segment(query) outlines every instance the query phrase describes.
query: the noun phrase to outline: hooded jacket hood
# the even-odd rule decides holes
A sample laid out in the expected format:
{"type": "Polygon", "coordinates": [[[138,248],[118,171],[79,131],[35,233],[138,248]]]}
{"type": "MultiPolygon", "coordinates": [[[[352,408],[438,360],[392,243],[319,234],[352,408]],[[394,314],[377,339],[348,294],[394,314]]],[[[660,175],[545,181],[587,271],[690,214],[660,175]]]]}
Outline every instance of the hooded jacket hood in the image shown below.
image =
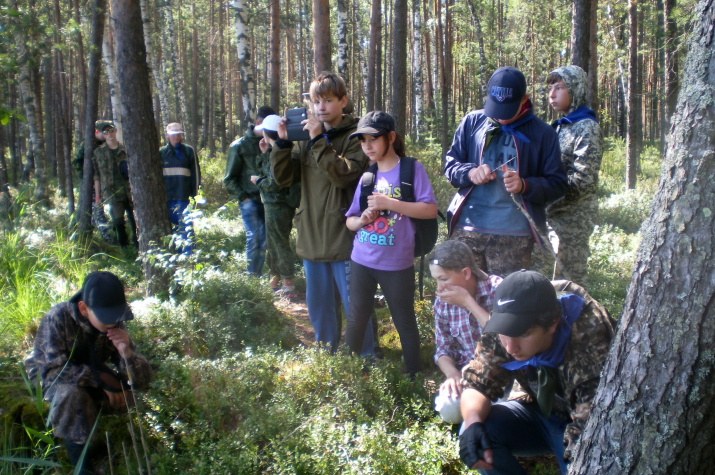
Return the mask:
{"type": "Polygon", "coordinates": [[[581,106],[586,105],[587,101],[587,94],[588,80],[587,75],[581,67],[574,65],[567,65],[569,66],[560,67],[552,71],[551,74],[558,74],[562,79],[568,90],[571,100],[568,112],[569,114],[581,106]]]}

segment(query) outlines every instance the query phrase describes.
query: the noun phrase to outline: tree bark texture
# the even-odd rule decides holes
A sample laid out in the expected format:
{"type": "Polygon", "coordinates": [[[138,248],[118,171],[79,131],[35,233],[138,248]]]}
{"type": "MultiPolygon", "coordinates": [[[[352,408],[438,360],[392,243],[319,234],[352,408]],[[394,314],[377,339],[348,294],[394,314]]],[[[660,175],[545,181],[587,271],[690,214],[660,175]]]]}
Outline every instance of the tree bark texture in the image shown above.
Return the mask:
{"type": "Polygon", "coordinates": [[[348,43],[347,39],[348,33],[348,0],[337,0],[337,34],[338,38],[337,57],[337,72],[347,83],[348,75],[348,43]]]}
{"type": "Polygon", "coordinates": [[[236,17],[237,52],[241,81],[242,106],[243,108],[242,114],[243,124],[244,128],[248,123],[252,123],[254,119],[253,112],[256,102],[256,86],[251,67],[250,32],[246,19],[246,12],[244,0],[235,0],[231,5],[235,9],[236,17]]]}
{"type": "Polygon", "coordinates": [[[313,32],[314,74],[317,77],[322,71],[332,71],[331,52],[330,15],[330,9],[329,0],[312,0],[313,26],[313,32]]]}
{"type": "Polygon", "coordinates": [[[715,358],[713,351],[715,335],[715,182],[712,178],[715,171],[715,0],[704,0],[699,3],[684,74],[688,79],[680,93],[651,215],[642,228],[642,239],[619,327],[603,372],[589,421],[583,434],[570,473],[577,474],[711,474],[715,455],[715,358]]]}
{"type": "Polygon", "coordinates": [[[110,101],[112,105],[113,116],[113,120],[117,125],[117,140],[123,144],[123,136],[122,117],[120,111],[120,100],[119,96],[117,75],[113,50],[110,44],[111,28],[106,29],[102,44],[102,53],[108,85],[110,101]]]}
{"type": "Polygon", "coordinates": [[[639,127],[637,119],[638,115],[636,98],[637,94],[637,82],[639,65],[637,60],[638,30],[637,25],[638,9],[637,0],[629,0],[628,5],[629,38],[628,51],[628,65],[627,112],[626,148],[627,152],[626,163],[626,173],[625,180],[627,189],[635,189],[636,183],[637,162],[639,153],[637,136],[639,127]]]}
{"type": "Polygon", "coordinates": [[[665,72],[664,84],[665,88],[665,113],[668,126],[671,124],[671,117],[675,110],[679,86],[678,77],[677,31],[677,26],[674,17],[674,11],[676,4],[676,0],[664,0],[663,7],[664,24],[665,30],[664,40],[665,62],[664,68],[665,72]]]}
{"type": "Polygon", "coordinates": [[[579,66],[588,73],[590,64],[590,46],[591,42],[590,38],[591,28],[591,2],[596,0],[573,0],[571,42],[571,63],[579,66]]]}
{"type": "Polygon", "coordinates": [[[407,32],[408,10],[407,0],[395,0],[394,5],[393,19],[392,48],[391,66],[392,70],[392,90],[391,94],[392,112],[396,127],[396,132],[404,137],[406,129],[406,116],[408,91],[407,86],[407,32]]]}
{"type": "Polygon", "coordinates": [[[270,0],[270,33],[271,38],[270,49],[270,105],[275,111],[279,111],[281,94],[281,77],[280,73],[281,69],[280,52],[280,0],[270,0]]]}
{"type": "Polygon", "coordinates": [[[160,290],[155,279],[159,272],[153,268],[148,258],[148,252],[170,232],[169,216],[159,154],[159,140],[153,117],[148,68],[142,30],[142,20],[138,0],[112,0],[113,23],[117,50],[117,67],[123,116],[133,118],[125,124],[125,147],[127,152],[130,184],[138,230],[139,246],[142,257],[143,272],[149,287],[148,292],[160,290]]]}
{"type": "Polygon", "coordinates": [[[413,96],[413,125],[412,129],[415,142],[420,142],[423,134],[423,124],[422,120],[423,108],[423,80],[421,63],[422,29],[422,25],[420,7],[420,0],[413,0],[412,20],[413,20],[412,66],[413,84],[412,82],[413,96]]]}
{"type": "Polygon", "coordinates": [[[102,40],[104,31],[107,5],[106,0],[94,0],[91,24],[89,66],[87,86],[87,96],[85,102],[84,120],[85,124],[83,136],[85,146],[84,151],[83,178],[80,190],[80,199],[77,213],[80,239],[88,241],[91,231],[91,211],[93,191],[93,169],[92,165],[93,147],[89,145],[94,142],[94,124],[97,116],[100,69],[100,59],[102,40]]]}

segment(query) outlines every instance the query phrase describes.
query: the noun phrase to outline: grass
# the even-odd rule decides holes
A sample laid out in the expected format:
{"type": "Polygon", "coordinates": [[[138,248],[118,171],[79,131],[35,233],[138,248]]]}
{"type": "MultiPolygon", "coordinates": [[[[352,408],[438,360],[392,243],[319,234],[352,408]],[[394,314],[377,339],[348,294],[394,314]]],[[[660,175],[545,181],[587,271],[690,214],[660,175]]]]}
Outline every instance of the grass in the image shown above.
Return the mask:
{"type": "MultiPolygon", "coordinates": [[[[401,350],[387,308],[378,309],[385,358],[365,368],[363,361],[340,352],[334,356],[299,345],[289,318],[276,310],[267,282],[243,276],[245,239],[237,207],[230,205],[221,183],[224,159],[203,157],[204,195],[210,200],[195,224],[198,250],[189,258],[178,258],[170,253],[157,254],[157,264],[171,269],[174,277],[171,296],[163,300],[138,294],[142,275],[137,261],[111,249],[96,254],[80,247],[65,234],[69,217],[59,207],[52,211],[31,205],[22,191],[15,190],[17,212],[13,221],[0,223],[0,412],[3,429],[0,450],[0,475],[24,473],[31,462],[9,462],[1,457],[22,457],[41,463],[66,460],[56,441],[38,436],[45,430],[37,403],[22,385],[18,365],[29,345],[33,328],[47,308],[72,296],[88,271],[106,269],[116,273],[125,281],[136,319],[128,324],[139,351],[150,359],[157,373],[151,389],[138,395],[138,409],[130,418],[143,429],[151,473],[364,473],[468,473],[458,459],[457,437],[432,411],[432,398],[439,373],[431,362],[433,321],[429,297],[434,291],[434,283],[427,273],[425,294],[429,298],[416,304],[424,365],[428,365],[424,380],[412,382],[402,374],[401,350]]],[[[608,143],[602,167],[598,226],[591,239],[592,255],[589,264],[590,292],[616,317],[620,315],[639,239],[638,228],[648,212],[659,168],[655,146],[645,148],[637,190],[625,191],[623,183],[623,144],[619,140],[608,143]]],[[[127,431],[126,416],[105,416],[98,427],[91,456],[106,459],[109,440],[114,473],[136,473],[138,462],[132,454],[136,436],[127,431]]],[[[441,177],[440,153],[434,144],[420,149],[409,143],[408,148],[427,168],[441,209],[445,208],[455,190],[441,177]]],[[[551,465],[534,463],[534,472],[543,475],[554,473],[551,465]]],[[[37,468],[38,473],[58,473],[50,465],[37,468]]],[[[97,241],[91,249],[103,249],[97,241]]]]}

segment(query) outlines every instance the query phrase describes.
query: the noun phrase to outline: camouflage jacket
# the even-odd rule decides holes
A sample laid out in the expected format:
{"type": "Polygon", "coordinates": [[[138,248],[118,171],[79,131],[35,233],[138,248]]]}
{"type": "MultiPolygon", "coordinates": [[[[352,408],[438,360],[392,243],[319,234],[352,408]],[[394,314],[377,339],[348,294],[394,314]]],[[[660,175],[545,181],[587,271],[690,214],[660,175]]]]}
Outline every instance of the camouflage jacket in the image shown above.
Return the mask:
{"type": "Polygon", "coordinates": [[[231,143],[228,150],[226,166],[223,182],[226,189],[229,195],[240,203],[246,199],[250,199],[254,201],[260,201],[260,193],[258,187],[249,179],[253,175],[260,175],[260,167],[258,162],[259,158],[262,153],[259,147],[261,137],[254,134],[253,129],[253,125],[246,130],[245,135],[231,143]]]}
{"type": "MultiPolygon", "coordinates": [[[[562,160],[568,176],[568,188],[564,198],[553,203],[548,209],[548,215],[553,215],[560,212],[572,212],[577,208],[589,212],[595,212],[598,204],[597,192],[599,171],[601,166],[603,142],[600,126],[596,120],[588,118],[570,123],[552,123],[558,134],[562,160]]],[[[585,106],[587,101],[587,77],[582,69],[572,66],[565,66],[552,71],[561,77],[568,89],[571,101],[568,113],[571,113],[580,107],[585,106]]]]}
{"type": "MultiPolygon", "coordinates": [[[[106,335],[99,332],[80,314],[77,305],[81,294],[77,294],[68,302],[60,303],[49,310],[43,317],[40,323],[32,351],[24,363],[31,381],[36,383],[38,378],[46,398],[51,394],[51,389],[55,382],[93,388],[103,388],[97,373],[105,370],[111,363],[123,381],[131,380],[133,387],[142,388],[150,382],[153,373],[150,365],[144,357],[135,352],[135,344],[131,341],[132,355],[126,359],[121,358],[116,348],[106,335]]],[[[126,329],[122,323],[117,327],[126,329]]]]}
{"type": "MultiPolygon", "coordinates": [[[[569,281],[560,280],[551,282],[558,294],[575,294],[585,299],[582,312],[572,326],[570,342],[563,360],[558,369],[558,388],[554,403],[553,414],[565,420],[570,420],[564,435],[564,442],[568,449],[572,449],[583,429],[590,413],[591,404],[597,389],[601,370],[605,363],[614,331],[610,317],[604,307],[588,295],[583,288],[569,281]]],[[[515,379],[520,387],[518,391],[513,391],[510,397],[526,403],[537,401],[534,386],[535,374],[528,374],[534,368],[525,368],[514,371],[507,370],[501,365],[514,360],[501,345],[498,334],[484,333],[477,346],[474,358],[462,371],[462,388],[474,388],[493,402],[504,395],[506,386],[510,387],[515,379]]]]}
{"type": "Polygon", "coordinates": [[[120,202],[131,203],[127,163],[127,156],[123,145],[120,144],[117,149],[112,150],[105,144],[94,150],[93,160],[94,180],[100,182],[100,195],[103,201],[109,205],[120,202]]]}

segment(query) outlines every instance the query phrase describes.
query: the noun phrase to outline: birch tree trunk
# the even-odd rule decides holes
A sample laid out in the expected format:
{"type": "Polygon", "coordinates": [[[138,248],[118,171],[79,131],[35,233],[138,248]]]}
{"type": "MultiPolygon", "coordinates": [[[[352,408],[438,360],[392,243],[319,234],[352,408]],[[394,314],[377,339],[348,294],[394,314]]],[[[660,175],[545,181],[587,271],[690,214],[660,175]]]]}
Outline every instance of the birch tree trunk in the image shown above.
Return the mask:
{"type": "Polygon", "coordinates": [[[347,81],[348,77],[348,42],[347,38],[348,32],[348,0],[337,0],[337,34],[338,38],[337,59],[337,73],[347,81]]]}
{"type": "MultiPolygon", "coordinates": [[[[31,70],[29,62],[30,57],[20,28],[18,26],[14,37],[19,69],[19,85],[23,101],[23,107],[25,112],[32,156],[34,157],[36,186],[34,197],[35,201],[46,206],[49,204],[47,187],[45,163],[44,144],[41,133],[41,125],[38,118],[36,104],[37,99],[31,80],[31,70]]],[[[17,11],[17,0],[9,0],[9,5],[17,11]]]]}
{"type": "Polygon", "coordinates": [[[422,31],[422,26],[420,8],[420,0],[413,0],[412,5],[413,34],[412,53],[413,96],[414,97],[413,110],[413,123],[412,132],[414,140],[418,143],[421,141],[422,133],[423,81],[421,63],[422,31]]]}
{"type": "Polygon", "coordinates": [[[120,143],[124,143],[123,136],[122,117],[120,111],[120,103],[118,85],[117,75],[114,57],[113,50],[110,44],[111,32],[111,28],[107,28],[104,35],[102,45],[102,54],[109,87],[109,95],[112,106],[112,110],[114,114],[113,121],[118,124],[117,131],[117,139],[120,143]]]}
{"type": "Polygon", "coordinates": [[[150,294],[165,288],[165,283],[161,278],[159,271],[152,266],[149,260],[149,253],[170,231],[169,216],[159,154],[159,138],[154,123],[149,76],[143,34],[141,11],[138,0],[112,0],[113,24],[117,49],[117,67],[121,98],[122,116],[133,118],[125,124],[126,136],[124,144],[127,152],[130,184],[134,203],[134,211],[137,223],[140,255],[142,260],[143,273],[148,286],[146,290],[150,294]]]}
{"type": "Polygon", "coordinates": [[[636,98],[638,71],[639,65],[637,59],[637,52],[638,36],[637,19],[638,15],[637,0],[629,0],[628,4],[629,36],[628,59],[629,69],[628,80],[627,109],[626,160],[626,173],[625,180],[627,189],[635,189],[638,155],[639,154],[637,137],[639,125],[637,121],[637,105],[636,98]]]}
{"type": "Polygon", "coordinates": [[[235,9],[236,15],[237,55],[239,65],[242,100],[242,125],[244,128],[255,119],[253,112],[256,102],[256,86],[251,67],[250,38],[250,32],[246,19],[245,0],[235,0],[230,6],[235,9]]]}
{"type": "Polygon", "coordinates": [[[602,374],[598,391],[570,471],[574,474],[711,474],[715,456],[715,364],[712,351],[715,340],[715,214],[712,209],[715,198],[715,91],[715,40],[712,29],[715,22],[715,0],[701,0],[696,9],[695,21],[683,74],[687,81],[680,92],[651,215],[642,226],[642,239],[618,331],[602,374]]]}
{"type": "Polygon", "coordinates": [[[381,0],[372,0],[370,23],[370,33],[369,48],[367,64],[366,103],[366,113],[376,109],[378,101],[378,90],[379,52],[381,49],[382,25],[381,12],[381,0]]]}

